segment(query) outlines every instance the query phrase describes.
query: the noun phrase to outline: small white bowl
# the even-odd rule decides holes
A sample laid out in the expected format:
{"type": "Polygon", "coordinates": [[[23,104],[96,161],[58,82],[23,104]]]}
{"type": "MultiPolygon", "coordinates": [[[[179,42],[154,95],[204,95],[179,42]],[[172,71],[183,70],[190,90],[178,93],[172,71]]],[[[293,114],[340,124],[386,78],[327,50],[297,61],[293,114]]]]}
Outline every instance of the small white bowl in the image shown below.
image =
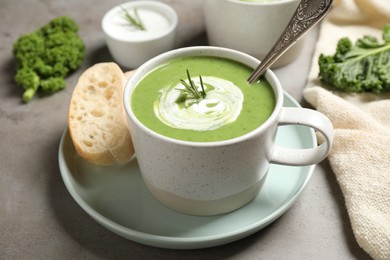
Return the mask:
{"type": "Polygon", "coordinates": [[[168,5],[160,2],[152,1],[132,1],[117,6],[108,11],[102,19],[102,27],[108,48],[115,61],[120,65],[127,68],[136,68],[148,60],[157,55],[172,49],[175,47],[176,34],[176,30],[178,22],[178,17],[174,9],[168,5]],[[146,29],[145,31],[137,30],[130,26],[123,17],[124,12],[123,8],[127,10],[133,17],[135,8],[146,29]]]}

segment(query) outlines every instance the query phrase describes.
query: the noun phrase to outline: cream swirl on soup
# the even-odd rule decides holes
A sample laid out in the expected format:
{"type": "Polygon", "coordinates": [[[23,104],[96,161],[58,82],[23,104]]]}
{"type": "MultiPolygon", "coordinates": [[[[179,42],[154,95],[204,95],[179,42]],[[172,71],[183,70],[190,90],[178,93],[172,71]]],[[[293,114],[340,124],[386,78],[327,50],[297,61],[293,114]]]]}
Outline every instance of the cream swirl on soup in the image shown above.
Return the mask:
{"type": "MultiPolygon", "coordinates": [[[[217,129],[227,124],[234,122],[240,114],[244,100],[244,96],[240,88],[230,81],[216,77],[210,76],[202,77],[207,95],[203,98],[189,98],[179,101],[185,87],[180,83],[167,86],[160,90],[160,95],[154,104],[154,114],[165,124],[174,128],[202,131],[213,130],[217,129]]],[[[200,87],[199,78],[194,77],[192,79],[196,86],[200,87]]]]}

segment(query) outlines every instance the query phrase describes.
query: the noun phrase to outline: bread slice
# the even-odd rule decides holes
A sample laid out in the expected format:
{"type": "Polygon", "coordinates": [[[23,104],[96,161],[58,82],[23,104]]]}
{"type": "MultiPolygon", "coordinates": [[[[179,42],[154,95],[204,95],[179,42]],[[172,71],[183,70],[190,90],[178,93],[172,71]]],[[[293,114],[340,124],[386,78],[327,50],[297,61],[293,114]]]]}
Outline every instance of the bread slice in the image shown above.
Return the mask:
{"type": "Polygon", "coordinates": [[[134,72],[134,70],[130,70],[132,71],[128,71],[124,73],[124,75],[127,81],[128,80],[132,77],[132,76],[134,72]]]}
{"type": "Polygon", "coordinates": [[[73,92],[69,109],[68,120],[69,129],[72,140],[78,154],[86,160],[98,165],[111,165],[115,163],[124,163],[130,160],[134,154],[134,150],[129,130],[127,125],[125,112],[122,99],[124,87],[127,80],[124,74],[117,64],[112,63],[99,63],[89,68],[81,75],[77,84],[73,92]]]}

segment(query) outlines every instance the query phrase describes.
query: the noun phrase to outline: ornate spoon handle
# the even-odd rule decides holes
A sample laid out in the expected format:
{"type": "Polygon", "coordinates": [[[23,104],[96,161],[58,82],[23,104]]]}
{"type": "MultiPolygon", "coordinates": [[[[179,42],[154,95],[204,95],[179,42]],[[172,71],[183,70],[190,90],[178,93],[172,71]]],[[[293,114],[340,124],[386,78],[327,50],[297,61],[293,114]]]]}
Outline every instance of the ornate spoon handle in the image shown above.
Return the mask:
{"type": "Polygon", "coordinates": [[[302,0],[298,6],[293,16],[285,29],[263,60],[257,68],[256,68],[248,79],[248,83],[252,83],[262,75],[263,75],[268,68],[288,49],[305,33],[321,20],[326,14],[330,8],[332,4],[333,0],[302,0]]]}

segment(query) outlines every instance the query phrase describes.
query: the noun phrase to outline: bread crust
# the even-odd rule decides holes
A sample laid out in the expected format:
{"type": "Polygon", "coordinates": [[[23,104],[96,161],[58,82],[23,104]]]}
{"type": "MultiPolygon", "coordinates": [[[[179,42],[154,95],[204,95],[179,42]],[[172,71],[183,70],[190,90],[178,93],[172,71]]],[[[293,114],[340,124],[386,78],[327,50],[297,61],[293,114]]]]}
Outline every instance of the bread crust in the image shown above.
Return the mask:
{"type": "Polygon", "coordinates": [[[88,161],[98,165],[109,165],[128,162],[134,154],[134,149],[127,123],[123,102],[123,91],[127,79],[118,65],[112,62],[107,63],[98,63],[88,69],[81,75],[77,84],[73,91],[68,114],[68,124],[71,138],[78,154],[83,158],[88,161]]]}

